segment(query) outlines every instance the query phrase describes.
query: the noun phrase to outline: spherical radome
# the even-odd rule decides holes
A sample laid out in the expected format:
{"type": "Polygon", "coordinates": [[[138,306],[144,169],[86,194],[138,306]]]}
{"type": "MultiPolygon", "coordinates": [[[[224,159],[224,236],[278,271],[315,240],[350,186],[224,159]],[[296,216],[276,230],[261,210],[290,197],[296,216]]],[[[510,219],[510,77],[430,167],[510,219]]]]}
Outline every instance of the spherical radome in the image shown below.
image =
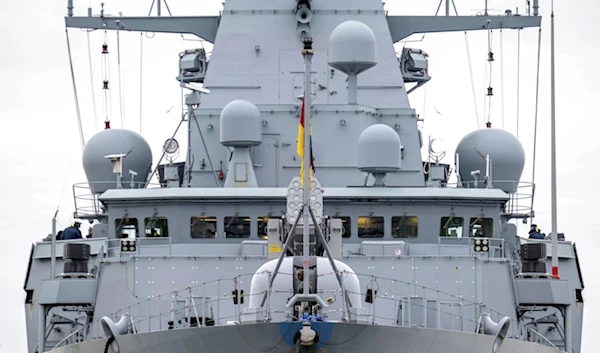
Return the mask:
{"type": "Polygon", "coordinates": [[[384,124],[376,124],[370,126],[363,131],[360,136],[358,142],[358,167],[360,171],[371,173],[380,173],[395,172],[401,168],[401,141],[395,130],[389,126],[384,124]]]}
{"type": "Polygon", "coordinates": [[[245,100],[234,100],[226,105],[221,112],[220,121],[220,142],[225,146],[249,147],[259,145],[262,141],[262,126],[260,112],[254,104],[245,100]]]}
{"type": "Polygon", "coordinates": [[[473,183],[474,177],[470,173],[476,170],[480,171],[479,181],[482,182],[486,171],[486,163],[485,156],[489,155],[491,159],[491,179],[493,187],[501,189],[508,193],[515,193],[525,165],[525,153],[522,145],[518,139],[512,134],[506,130],[487,128],[474,131],[465,136],[459,143],[455,152],[459,155],[458,163],[459,171],[464,187],[474,187],[473,183]]]}
{"type": "Polygon", "coordinates": [[[329,65],[347,74],[358,74],[376,65],[376,39],[374,33],[366,24],[356,21],[346,21],[337,26],[331,33],[329,43],[329,65]]]}
{"type": "Polygon", "coordinates": [[[134,179],[137,188],[145,183],[149,174],[152,163],[152,152],[150,147],[146,140],[140,135],[133,131],[121,129],[106,129],[94,135],[87,143],[83,151],[82,162],[85,173],[93,193],[98,195],[109,189],[117,189],[116,176],[113,172],[111,161],[104,157],[108,155],[121,154],[128,154],[123,160],[123,187],[130,187],[131,176],[127,173],[131,170],[137,173],[134,179]]]}

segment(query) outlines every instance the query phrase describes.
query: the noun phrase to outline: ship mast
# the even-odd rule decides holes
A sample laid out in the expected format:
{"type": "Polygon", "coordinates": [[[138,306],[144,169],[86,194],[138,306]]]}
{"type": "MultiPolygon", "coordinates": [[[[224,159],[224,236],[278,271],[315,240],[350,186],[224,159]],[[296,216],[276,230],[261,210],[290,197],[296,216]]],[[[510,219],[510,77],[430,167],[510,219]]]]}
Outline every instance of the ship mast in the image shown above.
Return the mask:
{"type": "MultiPolygon", "coordinates": [[[[303,294],[309,295],[309,245],[310,241],[309,228],[310,211],[309,207],[310,195],[310,186],[311,156],[311,145],[310,141],[311,123],[311,118],[310,114],[311,108],[311,61],[313,53],[312,46],[312,39],[308,37],[304,39],[304,48],[302,52],[305,60],[305,78],[303,103],[304,111],[304,153],[303,170],[304,172],[302,176],[304,185],[303,192],[303,275],[303,294]]],[[[316,223],[314,226],[319,227],[316,223]]]]}
{"type": "Polygon", "coordinates": [[[555,99],[555,50],[554,27],[554,17],[553,2],[552,0],[551,11],[551,224],[552,254],[552,274],[555,279],[559,279],[558,258],[558,245],[557,222],[557,191],[556,158],[556,128],[555,99]]]}

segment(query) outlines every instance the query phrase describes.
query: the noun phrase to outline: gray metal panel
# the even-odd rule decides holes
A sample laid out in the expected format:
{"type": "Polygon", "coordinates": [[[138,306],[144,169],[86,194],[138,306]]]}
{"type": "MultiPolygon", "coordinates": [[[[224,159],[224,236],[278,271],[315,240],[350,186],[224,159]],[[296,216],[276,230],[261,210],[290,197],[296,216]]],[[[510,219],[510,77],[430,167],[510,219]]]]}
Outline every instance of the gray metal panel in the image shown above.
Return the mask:
{"type": "Polygon", "coordinates": [[[47,305],[58,304],[63,304],[67,305],[76,304],[92,304],[95,302],[97,281],[96,279],[73,279],[61,278],[63,279],[46,280],[42,281],[41,292],[38,298],[38,303],[47,305]]]}
{"type": "Polygon", "coordinates": [[[519,301],[521,305],[571,305],[573,300],[574,294],[569,287],[569,282],[565,280],[545,279],[524,278],[522,279],[516,279],[516,285],[519,301]]]}
{"type": "Polygon", "coordinates": [[[361,244],[362,250],[362,254],[366,256],[372,257],[395,256],[404,256],[408,255],[408,244],[403,241],[363,241],[361,244]]]}
{"type": "Polygon", "coordinates": [[[243,240],[241,246],[241,250],[240,252],[242,256],[267,256],[268,241],[266,240],[262,241],[254,240],[243,240]]]}

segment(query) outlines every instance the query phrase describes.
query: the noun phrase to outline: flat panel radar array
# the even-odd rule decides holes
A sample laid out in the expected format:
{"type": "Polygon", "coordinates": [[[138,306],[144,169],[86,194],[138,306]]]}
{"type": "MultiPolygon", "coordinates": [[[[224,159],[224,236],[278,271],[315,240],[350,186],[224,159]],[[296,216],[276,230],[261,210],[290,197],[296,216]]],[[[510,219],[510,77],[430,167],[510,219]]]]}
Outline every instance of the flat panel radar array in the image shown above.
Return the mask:
{"type": "Polygon", "coordinates": [[[467,188],[480,187],[486,187],[485,183],[477,183],[477,179],[486,169],[486,155],[490,160],[490,173],[492,187],[500,189],[510,194],[515,193],[525,165],[525,154],[521,143],[516,137],[506,130],[489,128],[474,131],[465,136],[459,143],[456,149],[458,160],[457,167],[463,187],[467,188]]]}
{"type": "Polygon", "coordinates": [[[93,194],[100,194],[109,189],[121,188],[125,186],[137,188],[143,188],[149,175],[152,163],[152,152],[148,143],[141,135],[129,130],[108,128],[94,135],[87,143],[83,152],[82,161],[84,170],[90,187],[93,194]],[[124,175],[116,176],[109,156],[117,156],[122,154],[120,170],[124,175]],[[116,179],[121,180],[118,184],[116,179]]]}
{"type": "Polygon", "coordinates": [[[400,138],[394,129],[387,125],[383,124],[376,124],[368,127],[361,134],[358,141],[358,169],[363,172],[372,173],[376,180],[374,186],[381,187],[385,186],[384,181],[385,174],[391,172],[396,172],[401,169],[401,154],[402,147],[400,138]]]}
{"type": "Polygon", "coordinates": [[[357,104],[357,75],[371,68],[377,64],[375,55],[376,51],[376,39],[374,33],[366,24],[356,21],[346,21],[337,26],[331,33],[329,41],[329,65],[334,68],[348,75],[348,104],[357,104]]]}
{"type": "Polygon", "coordinates": [[[230,163],[225,183],[225,187],[258,187],[258,185],[250,155],[250,148],[262,144],[262,132],[261,117],[259,109],[253,104],[245,100],[234,100],[225,106],[220,115],[220,141],[223,146],[229,147],[233,147],[233,154],[230,163]]]}

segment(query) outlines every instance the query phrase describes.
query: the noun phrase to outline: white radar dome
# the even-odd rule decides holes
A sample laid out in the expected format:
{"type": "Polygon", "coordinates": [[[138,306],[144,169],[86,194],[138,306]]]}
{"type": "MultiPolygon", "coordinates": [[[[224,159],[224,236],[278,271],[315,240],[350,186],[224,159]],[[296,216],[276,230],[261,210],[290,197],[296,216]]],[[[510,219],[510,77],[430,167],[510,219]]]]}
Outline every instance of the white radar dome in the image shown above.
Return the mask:
{"type": "Polygon", "coordinates": [[[360,136],[358,142],[358,167],[360,171],[371,173],[385,173],[398,171],[401,167],[401,141],[395,130],[389,126],[384,124],[376,124],[370,126],[363,131],[360,136]]]}
{"type": "Polygon", "coordinates": [[[465,136],[459,143],[456,150],[456,154],[458,154],[459,171],[464,187],[474,187],[474,177],[471,173],[476,170],[480,170],[479,182],[479,186],[483,187],[482,183],[486,170],[486,162],[485,157],[489,154],[491,161],[491,180],[493,188],[498,188],[508,193],[514,193],[520,180],[525,164],[525,153],[521,143],[515,136],[506,130],[489,128],[474,131],[465,136]]]}
{"type": "Polygon", "coordinates": [[[220,141],[224,146],[241,147],[248,147],[260,145],[262,141],[262,126],[260,112],[258,108],[253,104],[245,100],[234,100],[226,105],[221,112],[220,121],[220,141]]]}
{"type": "Polygon", "coordinates": [[[131,177],[129,170],[133,171],[138,174],[133,177],[135,183],[135,187],[142,187],[147,180],[152,163],[152,152],[150,147],[146,140],[140,135],[133,131],[122,129],[106,129],[94,135],[86,144],[83,152],[82,161],[83,166],[88,182],[90,185],[92,193],[99,194],[109,189],[113,189],[117,188],[116,176],[113,172],[111,161],[105,157],[109,155],[122,154],[128,154],[123,160],[122,174],[123,179],[123,183],[122,187],[130,187],[131,177]]]}
{"type": "MultiPolygon", "coordinates": [[[[289,310],[285,307],[293,292],[293,267],[294,257],[285,257],[283,261],[273,284],[270,299],[270,308],[274,322],[286,320],[284,311],[289,310]]],[[[327,300],[327,296],[334,297],[335,301],[327,309],[329,319],[340,320],[343,303],[341,290],[338,280],[328,259],[324,257],[315,257],[317,264],[317,284],[318,292],[326,295],[323,299],[327,300]]],[[[261,266],[255,273],[251,281],[249,299],[249,308],[260,308],[263,299],[263,295],[268,289],[270,278],[275,270],[278,259],[274,259],[261,266]]],[[[354,309],[361,307],[361,290],[359,278],[348,265],[338,260],[334,260],[336,267],[342,274],[344,285],[354,309]]]]}
{"type": "Polygon", "coordinates": [[[376,39],[374,33],[366,24],[356,21],[347,21],[338,25],[331,33],[329,43],[329,65],[332,67],[350,75],[357,75],[366,70],[376,65],[376,39]]]}

